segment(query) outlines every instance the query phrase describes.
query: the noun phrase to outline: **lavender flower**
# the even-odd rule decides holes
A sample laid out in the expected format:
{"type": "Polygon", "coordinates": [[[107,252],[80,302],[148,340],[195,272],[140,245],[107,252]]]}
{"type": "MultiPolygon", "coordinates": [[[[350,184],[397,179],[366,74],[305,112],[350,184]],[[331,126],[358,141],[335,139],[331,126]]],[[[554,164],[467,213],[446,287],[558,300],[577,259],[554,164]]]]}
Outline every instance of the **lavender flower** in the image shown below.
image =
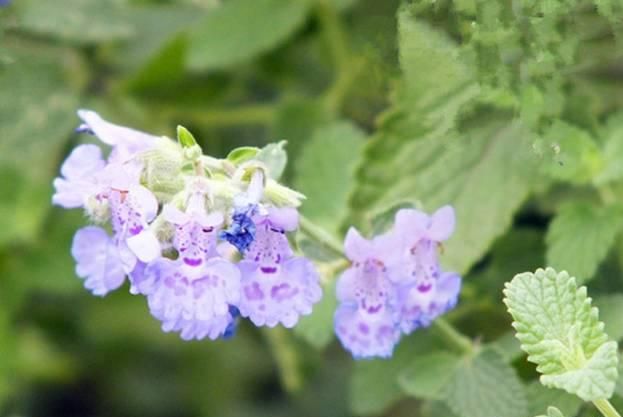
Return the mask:
{"type": "Polygon", "coordinates": [[[337,299],[340,304],[335,314],[335,331],[343,346],[352,353],[355,358],[382,357],[390,357],[400,337],[400,333],[396,320],[398,309],[397,291],[386,264],[396,250],[397,240],[392,233],[379,236],[370,241],[364,238],[352,227],[348,232],[344,243],[346,256],[352,261],[352,266],[343,273],[337,282],[337,299]]]}
{"type": "Polygon", "coordinates": [[[65,208],[75,208],[84,207],[87,203],[88,198],[99,193],[98,184],[99,180],[98,176],[103,170],[106,164],[102,156],[101,150],[98,146],[89,144],[76,147],[65,160],[61,167],[61,173],[62,177],[56,178],[53,183],[56,191],[52,198],[53,204],[61,206],[65,208]]]}
{"type": "Polygon", "coordinates": [[[296,229],[298,225],[298,212],[293,208],[269,208],[267,215],[256,215],[253,219],[256,229],[255,239],[244,255],[244,259],[239,264],[242,277],[242,289],[239,307],[241,316],[248,317],[255,325],[272,327],[280,323],[289,328],[296,324],[300,315],[311,314],[312,305],[320,300],[322,293],[319,283],[319,277],[311,262],[305,258],[293,256],[285,233],[296,229]]]}
{"type": "Polygon", "coordinates": [[[415,209],[402,209],[396,215],[396,232],[400,238],[402,249],[400,259],[392,265],[393,276],[398,276],[401,311],[400,312],[400,326],[403,332],[409,333],[420,327],[429,325],[437,317],[455,306],[461,286],[461,279],[457,274],[441,272],[438,259],[438,248],[441,242],[449,238],[454,229],[455,221],[454,210],[449,206],[445,206],[437,210],[431,217],[415,209]]]}

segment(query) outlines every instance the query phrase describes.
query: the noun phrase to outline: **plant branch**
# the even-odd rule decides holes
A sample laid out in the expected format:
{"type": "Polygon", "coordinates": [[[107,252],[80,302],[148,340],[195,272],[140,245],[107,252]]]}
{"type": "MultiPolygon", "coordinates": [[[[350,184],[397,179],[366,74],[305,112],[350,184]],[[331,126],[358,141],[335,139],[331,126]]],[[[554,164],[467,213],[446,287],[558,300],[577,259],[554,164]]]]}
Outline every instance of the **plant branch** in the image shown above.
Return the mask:
{"type": "Polygon", "coordinates": [[[315,224],[304,216],[301,215],[299,219],[300,221],[300,231],[310,238],[333,252],[340,257],[344,257],[343,249],[341,243],[336,240],[331,234],[321,227],[315,224]]]}
{"type": "Polygon", "coordinates": [[[607,399],[599,399],[601,400],[596,400],[592,402],[601,413],[604,417],[621,417],[621,416],[613,406],[607,399]]]}
{"type": "Polygon", "coordinates": [[[432,329],[446,341],[450,345],[460,352],[466,354],[471,354],[474,350],[473,344],[469,338],[459,332],[448,322],[442,317],[438,317],[434,322],[432,329]]]}

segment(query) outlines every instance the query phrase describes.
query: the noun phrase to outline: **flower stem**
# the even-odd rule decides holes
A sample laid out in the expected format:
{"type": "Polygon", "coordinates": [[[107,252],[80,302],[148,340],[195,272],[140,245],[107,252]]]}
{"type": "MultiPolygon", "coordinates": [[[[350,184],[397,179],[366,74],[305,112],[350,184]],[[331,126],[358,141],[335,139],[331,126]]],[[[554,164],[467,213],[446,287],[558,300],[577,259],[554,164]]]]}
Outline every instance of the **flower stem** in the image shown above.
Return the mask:
{"type": "Polygon", "coordinates": [[[453,326],[442,317],[438,317],[434,322],[432,329],[454,348],[462,353],[470,354],[474,351],[474,347],[470,339],[456,330],[453,326]]]}
{"type": "Polygon", "coordinates": [[[601,399],[593,401],[593,403],[596,407],[601,413],[604,417],[621,417],[621,416],[613,406],[607,399],[601,399]]]}
{"type": "Polygon", "coordinates": [[[341,243],[336,240],[331,234],[321,227],[315,224],[304,216],[300,215],[300,230],[310,238],[333,252],[340,257],[344,257],[343,249],[341,243]]]}
{"type": "Polygon", "coordinates": [[[265,329],[264,334],[274,354],[282,383],[286,391],[291,392],[297,392],[302,386],[303,380],[300,368],[300,358],[292,341],[289,334],[282,327],[278,326],[271,329],[265,329]]]}

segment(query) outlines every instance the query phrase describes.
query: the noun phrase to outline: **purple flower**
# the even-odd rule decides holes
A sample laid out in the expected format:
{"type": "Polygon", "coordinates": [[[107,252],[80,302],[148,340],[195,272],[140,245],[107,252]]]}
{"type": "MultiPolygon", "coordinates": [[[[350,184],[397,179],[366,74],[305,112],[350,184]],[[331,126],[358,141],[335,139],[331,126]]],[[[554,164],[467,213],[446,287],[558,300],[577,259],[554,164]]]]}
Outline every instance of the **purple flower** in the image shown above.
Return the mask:
{"type": "Polygon", "coordinates": [[[79,126],[78,130],[82,132],[92,133],[96,136],[103,142],[114,147],[109,157],[109,162],[123,163],[133,158],[137,153],[145,151],[149,149],[155,145],[158,137],[129,128],[113,124],[103,119],[96,112],[89,110],[82,109],[77,112],[83,123],[79,126]]]}
{"type": "Polygon", "coordinates": [[[116,289],[122,285],[125,278],[126,272],[122,258],[123,254],[119,251],[118,247],[110,236],[102,228],[93,226],[87,226],[77,231],[74,237],[71,251],[73,256],[77,263],[76,268],[76,274],[85,280],[84,286],[95,295],[100,296],[104,296],[109,292],[116,289]]]}
{"type": "Polygon", "coordinates": [[[398,276],[401,311],[400,312],[400,325],[403,332],[408,333],[420,327],[429,325],[432,320],[455,306],[461,286],[461,278],[456,274],[442,272],[438,261],[438,250],[440,243],[450,237],[454,229],[455,221],[454,210],[449,206],[445,206],[437,210],[431,217],[415,209],[403,209],[396,214],[395,229],[400,238],[402,247],[401,256],[391,267],[393,276],[398,276]]]}
{"type": "Polygon", "coordinates": [[[243,209],[236,210],[232,216],[232,220],[229,228],[220,233],[219,237],[237,248],[240,253],[244,253],[252,243],[255,238],[255,234],[256,228],[251,216],[256,209],[255,206],[249,206],[243,209]]]}
{"type": "Polygon", "coordinates": [[[162,329],[167,332],[171,331],[179,332],[182,338],[186,340],[206,338],[215,339],[224,335],[230,328],[234,319],[230,311],[230,305],[236,305],[240,297],[240,272],[233,264],[219,257],[214,257],[198,266],[190,266],[179,258],[175,260],[160,258],[147,266],[144,273],[144,278],[140,284],[143,292],[147,294],[148,302],[152,315],[162,321],[162,329]]]}
{"type": "Polygon", "coordinates": [[[241,316],[249,318],[256,325],[273,327],[279,323],[289,328],[296,324],[300,315],[311,314],[312,305],[320,300],[322,292],[319,282],[319,277],[312,263],[305,258],[293,256],[285,233],[296,229],[298,225],[298,212],[293,208],[269,208],[267,215],[256,215],[253,220],[256,228],[255,239],[246,252],[239,266],[242,276],[242,288],[240,302],[238,306],[241,316]]]}
{"type": "Polygon", "coordinates": [[[400,332],[397,325],[398,301],[395,284],[391,278],[386,263],[396,251],[396,238],[391,234],[381,235],[370,241],[364,238],[352,227],[348,232],[345,241],[345,254],[353,263],[340,277],[337,284],[337,299],[340,304],[335,314],[335,331],[343,346],[352,353],[355,358],[390,357],[400,337],[400,332]]]}
{"type": "Polygon", "coordinates": [[[98,184],[100,180],[98,176],[103,170],[106,164],[102,157],[101,149],[97,146],[88,144],[76,147],[66,159],[61,167],[61,173],[62,177],[54,179],[54,184],[56,191],[52,198],[53,204],[61,206],[65,208],[73,208],[84,207],[87,203],[88,198],[98,194],[99,190],[98,184]]]}

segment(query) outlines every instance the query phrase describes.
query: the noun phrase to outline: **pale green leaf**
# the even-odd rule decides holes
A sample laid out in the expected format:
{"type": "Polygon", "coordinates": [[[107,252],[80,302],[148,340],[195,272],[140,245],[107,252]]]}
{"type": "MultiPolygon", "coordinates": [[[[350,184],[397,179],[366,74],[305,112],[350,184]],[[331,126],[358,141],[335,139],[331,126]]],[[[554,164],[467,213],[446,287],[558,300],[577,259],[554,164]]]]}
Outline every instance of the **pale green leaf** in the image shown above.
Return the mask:
{"type": "Polygon", "coordinates": [[[441,392],[447,383],[452,379],[461,359],[459,356],[445,351],[440,351],[427,354],[418,355],[400,375],[399,380],[400,385],[405,392],[418,398],[435,399],[442,398],[441,392]]]}
{"type": "Polygon", "coordinates": [[[546,237],[547,247],[547,264],[555,268],[568,270],[572,274],[577,277],[580,284],[592,278],[601,263],[614,243],[616,237],[621,231],[623,227],[623,207],[616,205],[605,207],[583,202],[573,202],[562,207],[550,226],[546,237]]]}
{"type": "Polygon", "coordinates": [[[600,319],[605,323],[605,330],[611,339],[617,341],[623,338],[623,294],[619,293],[615,294],[599,295],[594,298],[594,302],[599,311],[600,319]]]}
{"type": "Polygon", "coordinates": [[[307,199],[301,207],[301,211],[310,219],[329,230],[337,231],[340,221],[346,214],[347,198],[352,189],[355,164],[358,160],[365,138],[365,134],[349,122],[342,121],[333,123],[315,130],[313,135],[300,150],[294,168],[295,172],[294,185],[296,189],[306,195],[307,199]]]}
{"type": "Polygon", "coordinates": [[[265,146],[256,154],[255,159],[264,163],[268,169],[268,173],[271,178],[278,180],[284,172],[287,162],[287,154],[284,148],[286,141],[281,141],[277,143],[272,143],[265,146]]]}
{"type": "Polygon", "coordinates": [[[539,269],[534,273],[524,273],[516,275],[506,287],[504,300],[514,320],[513,325],[522,344],[522,349],[528,353],[528,360],[537,364],[537,370],[542,374],[541,382],[547,386],[563,389],[587,401],[611,397],[617,378],[617,342],[608,342],[603,323],[599,322],[597,309],[591,306],[591,301],[587,296],[585,287],[578,288],[574,279],[566,272],[557,273],[553,268],[547,270],[539,269]]]}
{"type": "Polygon", "coordinates": [[[199,22],[191,33],[188,66],[193,70],[221,69],[244,62],[277,46],[291,35],[304,22],[310,3],[306,0],[294,0],[285,2],[281,0],[233,0],[224,3],[210,11],[206,17],[199,22]]]}
{"type": "Polygon", "coordinates": [[[619,180],[623,177],[623,113],[618,113],[609,118],[602,134],[604,143],[603,154],[604,159],[603,170],[599,173],[595,179],[595,184],[600,185],[619,180]]]}
{"type": "Polygon", "coordinates": [[[486,348],[474,357],[467,357],[462,360],[450,381],[446,386],[443,393],[444,401],[454,413],[461,417],[525,417],[527,413],[527,402],[524,388],[514,369],[504,361],[498,353],[486,348]]]}
{"type": "Polygon", "coordinates": [[[118,0],[59,0],[51,1],[29,0],[19,0],[18,4],[19,28],[26,31],[55,38],[74,43],[92,43],[106,41],[112,41],[129,38],[133,35],[134,31],[125,14],[126,10],[122,6],[118,0]]]}

